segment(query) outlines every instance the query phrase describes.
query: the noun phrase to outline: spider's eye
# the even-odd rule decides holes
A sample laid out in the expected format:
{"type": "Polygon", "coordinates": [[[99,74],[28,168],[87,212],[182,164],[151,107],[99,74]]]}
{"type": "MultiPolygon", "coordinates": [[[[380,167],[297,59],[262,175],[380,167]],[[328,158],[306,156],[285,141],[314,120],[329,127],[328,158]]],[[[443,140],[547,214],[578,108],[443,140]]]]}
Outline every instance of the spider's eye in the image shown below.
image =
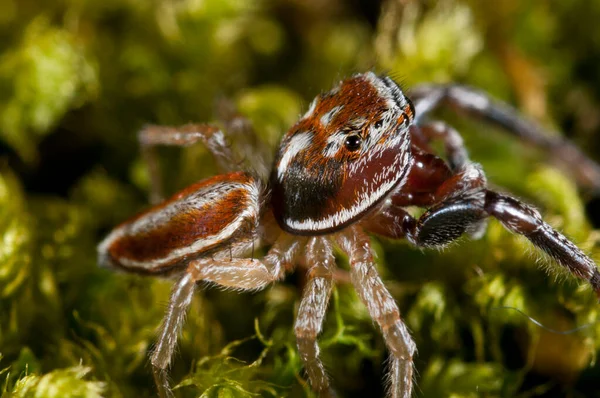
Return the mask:
{"type": "Polygon", "coordinates": [[[350,151],[355,151],[359,149],[361,145],[362,139],[360,135],[356,134],[351,134],[346,137],[345,143],[345,147],[350,151]]]}
{"type": "Polygon", "coordinates": [[[374,127],[377,129],[381,128],[383,124],[383,120],[381,119],[379,119],[379,120],[375,122],[374,127]]]}

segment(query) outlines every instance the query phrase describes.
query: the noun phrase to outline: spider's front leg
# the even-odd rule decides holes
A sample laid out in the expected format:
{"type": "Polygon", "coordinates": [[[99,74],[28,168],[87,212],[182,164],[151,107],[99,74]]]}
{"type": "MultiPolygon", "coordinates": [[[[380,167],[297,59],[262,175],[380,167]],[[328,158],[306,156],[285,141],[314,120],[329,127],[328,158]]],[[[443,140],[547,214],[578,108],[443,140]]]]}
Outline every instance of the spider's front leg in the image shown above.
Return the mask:
{"type": "Polygon", "coordinates": [[[377,272],[371,249],[369,238],[359,227],[351,227],[350,229],[337,235],[337,241],[341,248],[349,255],[350,270],[352,282],[361,300],[367,308],[371,317],[380,327],[387,346],[390,352],[389,387],[388,396],[394,398],[410,398],[412,391],[413,365],[412,359],[416,352],[416,346],[410,335],[408,329],[400,317],[400,313],[397,304],[383,283],[377,272]]]}
{"type": "Polygon", "coordinates": [[[303,292],[295,324],[295,333],[299,352],[313,389],[323,397],[330,397],[334,396],[323,365],[319,357],[319,347],[316,339],[320,333],[333,286],[333,272],[335,268],[335,260],[330,242],[324,238],[311,238],[306,251],[306,261],[311,266],[308,272],[308,280],[303,292]]]}
{"type": "Polygon", "coordinates": [[[484,209],[486,213],[498,219],[506,229],[512,232],[523,235],[539,248],[561,265],[567,267],[571,273],[582,279],[589,281],[596,294],[600,299],[600,274],[594,262],[573,243],[542,220],[540,213],[534,208],[514,198],[487,189],[484,209]]]}
{"type": "Polygon", "coordinates": [[[564,138],[558,133],[547,132],[539,125],[523,117],[512,107],[505,103],[491,98],[482,92],[467,86],[452,84],[446,85],[420,85],[410,91],[410,97],[413,101],[415,109],[415,124],[421,125],[428,115],[440,106],[447,106],[457,111],[483,120],[499,127],[505,131],[528,143],[541,148],[546,151],[554,158],[558,160],[571,172],[581,185],[590,189],[596,194],[600,193],[600,166],[589,158],[571,142],[564,138]]]}
{"type": "Polygon", "coordinates": [[[497,193],[486,188],[485,178],[480,168],[474,164],[468,164],[461,173],[456,174],[440,185],[432,197],[437,201],[419,219],[415,219],[401,207],[392,204],[371,219],[364,222],[365,227],[372,232],[392,238],[400,238],[404,237],[417,246],[428,247],[441,247],[453,241],[466,232],[471,232],[478,229],[484,219],[491,216],[497,219],[510,231],[524,236],[558,263],[576,276],[589,282],[596,293],[600,298],[600,275],[594,262],[575,245],[545,222],[535,208],[509,196],[497,193]]]}

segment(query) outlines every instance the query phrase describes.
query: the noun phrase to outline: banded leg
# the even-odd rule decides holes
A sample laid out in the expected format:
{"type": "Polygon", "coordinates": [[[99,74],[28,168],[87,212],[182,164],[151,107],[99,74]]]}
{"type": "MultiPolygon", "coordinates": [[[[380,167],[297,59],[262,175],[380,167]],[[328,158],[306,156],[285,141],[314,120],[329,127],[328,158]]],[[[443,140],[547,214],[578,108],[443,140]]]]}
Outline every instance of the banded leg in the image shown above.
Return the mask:
{"type": "Polygon", "coordinates": [[[466,232],[471,232],[473,228],[477,229],[485,218],[492,216],[497,219],[510,231],[524,236],[558,263],[576,276],[589,282],[600,299],[600,274],[594,262],[573,243],[542,220],[538,211],[514,198],[485,189],[483,200],[457,197],[432,207],[417,220],[401,208],[391,206],[374,218],[363,224],[369,231],[392,238],[406,237],[413,244],[424,247],[440,247],[453,241],[466,232]]]}
{"type": "Polygon", "coordinates": [[[295,323],[295,331],[299,353],[302,359],[307,374],[313,389],[322,397],[331,397],[335,396],[330,384],[324,367],[319,357],[319,349],[317,338],[321,331],[333,284],[333,271],[335,267],[335,260],[330,242],[325,238],[311,238],[307,247],[306,256],[307,263],[312,265],[308,271],[308,281],[304,288],[295,323]]]}
{"type": "Polygon", "coordinates": [[[390,353],[390,369],[389,378],[390,382],[388,396],[394,398],[410,398],[412,390],[413,366],[412,361],[416,351],[416,346],[406,326],[401,319],[397,304],[383,283],[376,270],[368,236],[358,227],[352,227],[350,230],[337,235],[337,241],[343,251],[349,255],[352,282],[361,300],[365,304],[372,319],[380,326],[385,341],[390,353]]]}
{"type": "Polygon", "coordinates": [[[425,85],[414,88],[410,93],[415,109],[414,124],[421,124],[428,114],[441,105],[446,105],[453,109],[481,119],[499,127],[528,143],[539,147],[548,152],[553,157],[559,160],[571,172],[581,185],[590,189],[596,193],[600,193],[600,166],[584,154],[573,144],[556,133],[547,132],[539,125],[522,117],[516,110],[505,103],[491,98],[485,94],[470,87],[450,84],[451,85],[425,85]]]}
{"type": "Polygon", "coordinates": [[[500,221],[504,227],[510,231],[524,236],[558,263],[579,278],[589,281],[598,297],[600,298],[600,274],[594,262],[575,245],[564,236],[543,221],[539,212],[531,206],[523,203],[514,198],[488,190],[486,194],[485,207],[486,212],[500,221]]]}
{"type": "Polygon", "coordinates": [[[216,126],[204,124],[190,124],[176,127],[166,126],[149,125],[143,128],[138,134],[138,139],[140,143],[143,157],[149,169],[151,188],[150,199],[152,203],[159,203],[163,198],[163,190],[160,170],[158,160],[156,156],[155,147],[159,145],[166,145],[186,147],[197,143],[202,142],[214,157],[219,167],[223,171],[233,171],[237,165],[236,159],[226,141],[224,133],[216,126]]]}
{"type": "Polygon", "coordinates": [[[151,357],[155,380],[160,398],[169,398],[173,396],[169,384],[167,370],[172,358],[176,346],[178,335],[182,327],[187,311],[191,302],[196,282],[205,281],[217,284],[224,287],[242,290],[258,290],[263,288],[271,282],[281,279],[284,275],[289,263],[293,263],[299,253],[300,246],[291,236],[284,234],[273,246],[266,255],[264,262],[254,259],[223,258],[217,259],[202,259],[191,261],[183,277],[177,282],[173,288],[168,308],[159,332],[159,336],[151,357]]]}

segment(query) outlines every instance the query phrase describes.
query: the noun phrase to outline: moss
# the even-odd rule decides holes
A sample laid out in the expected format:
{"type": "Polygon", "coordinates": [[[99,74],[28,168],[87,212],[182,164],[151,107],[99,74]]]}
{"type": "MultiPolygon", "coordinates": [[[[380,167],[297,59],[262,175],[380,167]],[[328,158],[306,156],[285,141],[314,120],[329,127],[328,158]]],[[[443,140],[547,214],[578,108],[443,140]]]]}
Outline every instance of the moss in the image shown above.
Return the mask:
{"type": "MultiPolygon", "coordinates": [[[[79,1],[0,1],[0,385],[3,397],[149,397],[155,394],[148,358],[169,294],[171,282],[117,273],[97,267],[95,245],[111,228],[147,205],[148,178],[134,135],[145,123],[180,124],[215,120],[225,104],[233,104],[251,120],[270,153],[285,130],[297,119],[314,95],[350,73],[372,69],[389,73],[408,87],[421,81],[458,81],[480,87],[568,136],[598,161],[599,135],[600,75],[596,63],[600,53],[599,35],[591,30],[600,15],[600,8],[582,0],[552,4],[509,0],[498,3],[461,0],[355,2],[191,0],[149,2],[144,0],[79,1]]],[[[589,287],[557,268],[522,238],[513,235],[492,219],[482,240],[463,240],[441,252],[415,250],[406,243],[373,238],[379,269],[399,305],[420,349],[416,360],[418,395],[428,397],[596,396],[600,367],[595,363],[600,329],[597,301],[589,287]],[[548,330],[567,330],[589,325],[566,336],[548,330]],[[512,307],[546,325],[541,329],[512,307]]],[[[297,273],[281,283],[255,294],[202,289],[195,295],[171,372],[177,397],[314,396],[305,381],[293,334],[293,322],[303,278],[297,273]]],[[[600,212],[570,177],[545,160],[543,154],[482,124],[448,112],[439,112],[463,133],[472,158],[483,165],[491,183],[537,205],[548,222],[568,236],[600,262],[600,212]]],[[[341,283],[335,290],[321,340],[322,355],[340,396],[382,396],[386,353],[381,337],[351,287],[341,283]]],[[[169,192],[216,172],[210,157],[201,146],[185,149],[161,148],[160,155],[169,192]]]]}

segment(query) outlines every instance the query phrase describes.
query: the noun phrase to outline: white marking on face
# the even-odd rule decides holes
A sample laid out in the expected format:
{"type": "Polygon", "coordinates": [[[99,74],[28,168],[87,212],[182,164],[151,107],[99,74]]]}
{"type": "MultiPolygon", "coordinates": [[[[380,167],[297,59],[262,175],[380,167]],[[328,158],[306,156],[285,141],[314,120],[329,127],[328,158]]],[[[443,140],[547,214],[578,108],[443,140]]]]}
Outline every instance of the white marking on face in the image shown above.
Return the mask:
{"type": "MultiPolygon", "coordinates": [[[[334,157],[339,151],[344,144],[345,140],[349,133],[345,131],[337,131],[337,132],[330,134],[327,139],[327,143],[324,150],[322,152],[323,156],[330,158],[334,157]]],[[[364,117],[360,117],[352,120],[349,124],[353,130],[356,130],[356,132],[360,132],[363,128],[367,121],[364,117]]],[[[363,146],[362,152],[366,150],[366,146],[363,146]]]]}
{"type": "Polygon", "coordinates": [[[344,106],[339,105],[333,108],[329,111],[324,114],[320,119],[320,122],[323,127],[327,127],[336,114],[342,110],[344,106]]]}
{"type": "Polygon", "coordinates": [[[326,157],[331,158],[335,156],[341,148],[343,140],[347,133],[343,132],[337,132],[330,135],[327,139],[327,143],[322,153],[326,157]]]}
{"type": "Polygon", "coordinates": [[[313,133],[304,132],[295,135],[291,138],[281,158],[277,167],[277,176],[280,181],[283,177],[290,163],[296,155],[302,151],[307,149],[312,143],[313,133]]]}
{"type": "MultiPolygon", "coordinates": [[[[394,144],[398,146],[398,155],[393,163],[383,168],[369,181],[365,180],[361,190],[357,195],[357,199],[351,207],[340,210],[333,214],[317,220],[313,219],[295,220],[287,217],[284,221],[287,226],[294,230],[301,231],[320,231],[333,228],[346,222],[354,218],[368,209],[380,199],[391,191],[395,187],[400,187],[405,184],[410,166],[412,162],[412,158],[409,148],[410,140],[407,140],[403,134],[398,134],[397,137],[390,141],[390,146],[394,144]]],[[[348,178],[356,178],[367,163],[372,161],[383,154],[381,151],[370,151],[366,156],[359,161],[352,164],[349,170],[348,178]]]]}

